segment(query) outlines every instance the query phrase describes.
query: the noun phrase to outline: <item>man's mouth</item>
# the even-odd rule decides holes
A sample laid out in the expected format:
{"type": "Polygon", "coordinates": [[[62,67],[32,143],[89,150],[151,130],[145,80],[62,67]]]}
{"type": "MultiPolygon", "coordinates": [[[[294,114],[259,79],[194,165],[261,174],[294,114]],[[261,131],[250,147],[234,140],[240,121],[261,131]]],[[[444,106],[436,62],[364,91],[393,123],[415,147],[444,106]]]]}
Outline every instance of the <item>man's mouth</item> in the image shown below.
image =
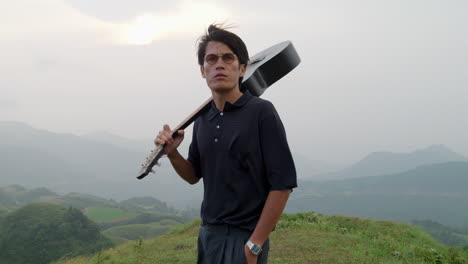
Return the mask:
{"type": "Polygon", "coordinates": [[[217,74],[216,73],[215,78],[218,78],[227,77],[227,75],[223,74],[217,74]]]}

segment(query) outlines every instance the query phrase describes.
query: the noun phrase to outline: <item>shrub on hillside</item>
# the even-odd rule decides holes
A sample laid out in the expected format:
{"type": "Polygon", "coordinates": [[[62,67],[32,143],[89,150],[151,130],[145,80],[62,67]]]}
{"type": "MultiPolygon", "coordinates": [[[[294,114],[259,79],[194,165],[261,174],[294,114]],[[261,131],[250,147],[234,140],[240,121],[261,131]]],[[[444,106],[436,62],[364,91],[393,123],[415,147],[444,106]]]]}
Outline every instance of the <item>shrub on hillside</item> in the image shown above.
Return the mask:
{"type": "Polygon", "coordinates": [[[63,256],[75,256],[97,252],[102,249],[111,247],[113,244],[109,239],[105,238],[100,234],[98,226],[83,215],[80,210],[73,208],[65,208],[57,205],[42,203],[37,203],[28,205],[6,215],[1,223],[0,230],[0,263],[7,263],[12,264],[27,263],[44,264],[60,258],[63,256]]]}
{"type": "Polygon", "coordinates": [[[99,223],[100,230],[106,230],[113,227],[125,225],[138,224],[145,224],[167,220],[171,220],[177,223],[185,223],[189,220],[182,216],[173,214],[167,214],[155,212],[151,213],[143,213],[138,215],[121,221],[115,222],[109,222],[99,223]]]}

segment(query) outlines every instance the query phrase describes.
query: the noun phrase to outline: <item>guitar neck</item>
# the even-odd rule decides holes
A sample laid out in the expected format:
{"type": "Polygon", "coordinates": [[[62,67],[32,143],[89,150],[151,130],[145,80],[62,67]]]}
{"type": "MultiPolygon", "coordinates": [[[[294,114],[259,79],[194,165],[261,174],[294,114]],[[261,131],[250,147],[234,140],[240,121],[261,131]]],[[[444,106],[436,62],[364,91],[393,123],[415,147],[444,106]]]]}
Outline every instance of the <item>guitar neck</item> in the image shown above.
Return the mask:
{"type": "Polygon", "coordinates": [[[177,126],[172,130],[172,135],[174,138],[177,137],[178,133],[177,132],[178,130],[182,130],[189,126],[195,119],[209,109],[211,102],[213,99],[214,98],[210,97],[199,107],[183,121],[177,126]]]}

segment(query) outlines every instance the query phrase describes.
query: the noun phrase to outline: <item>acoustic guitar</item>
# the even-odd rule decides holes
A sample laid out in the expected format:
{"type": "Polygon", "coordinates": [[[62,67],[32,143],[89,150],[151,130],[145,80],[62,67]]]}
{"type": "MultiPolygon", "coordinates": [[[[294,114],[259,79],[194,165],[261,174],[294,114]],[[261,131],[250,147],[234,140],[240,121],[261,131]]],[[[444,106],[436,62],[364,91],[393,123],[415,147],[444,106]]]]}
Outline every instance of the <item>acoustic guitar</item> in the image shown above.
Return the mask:
{"type": "MultiPolygon", "coordinates": [[[[275,45],[267,49],[262,51],[251,57],[242,81],[240,89],[242,92],[248,90],[253,95],[258,97],[262,95],[264,91],[274,83],[283,77],[295,68],[301,61],[291,41],[286,41],[275,45]]],[[[165,145],[157,145],[151,152],[142,165],[136,179],[142,179],[150,173],[155,165],[159,165],[158,161],[164,153],[165,145]]],[[[188,126],[199,116],[208,110],[213,99],[210,96],[203,104],[176,127],[172,131],[172,138],[178,135],[177,131],[185,129],[188,126]]]]}

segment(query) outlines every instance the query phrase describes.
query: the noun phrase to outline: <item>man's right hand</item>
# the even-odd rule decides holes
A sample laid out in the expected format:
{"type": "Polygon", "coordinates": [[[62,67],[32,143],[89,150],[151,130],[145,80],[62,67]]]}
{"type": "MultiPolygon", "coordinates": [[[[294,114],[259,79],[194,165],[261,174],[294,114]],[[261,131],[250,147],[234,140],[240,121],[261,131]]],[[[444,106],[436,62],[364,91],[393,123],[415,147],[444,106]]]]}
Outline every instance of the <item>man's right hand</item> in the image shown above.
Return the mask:
{"type": "Polygon", "coordinates": [[[178,132],[178,136],[174,139],[172,136],[172,132],[170,128],[167,124],[165,124],[162,131],[159,131],[159,133],[155,139],[154,141],[156,145],[162,145],[166,144],[166,146],[163,153],[169,156],[176,151],[176,150],[183,140],[184,138],[184,130],[179,130],[178,132]]]}

